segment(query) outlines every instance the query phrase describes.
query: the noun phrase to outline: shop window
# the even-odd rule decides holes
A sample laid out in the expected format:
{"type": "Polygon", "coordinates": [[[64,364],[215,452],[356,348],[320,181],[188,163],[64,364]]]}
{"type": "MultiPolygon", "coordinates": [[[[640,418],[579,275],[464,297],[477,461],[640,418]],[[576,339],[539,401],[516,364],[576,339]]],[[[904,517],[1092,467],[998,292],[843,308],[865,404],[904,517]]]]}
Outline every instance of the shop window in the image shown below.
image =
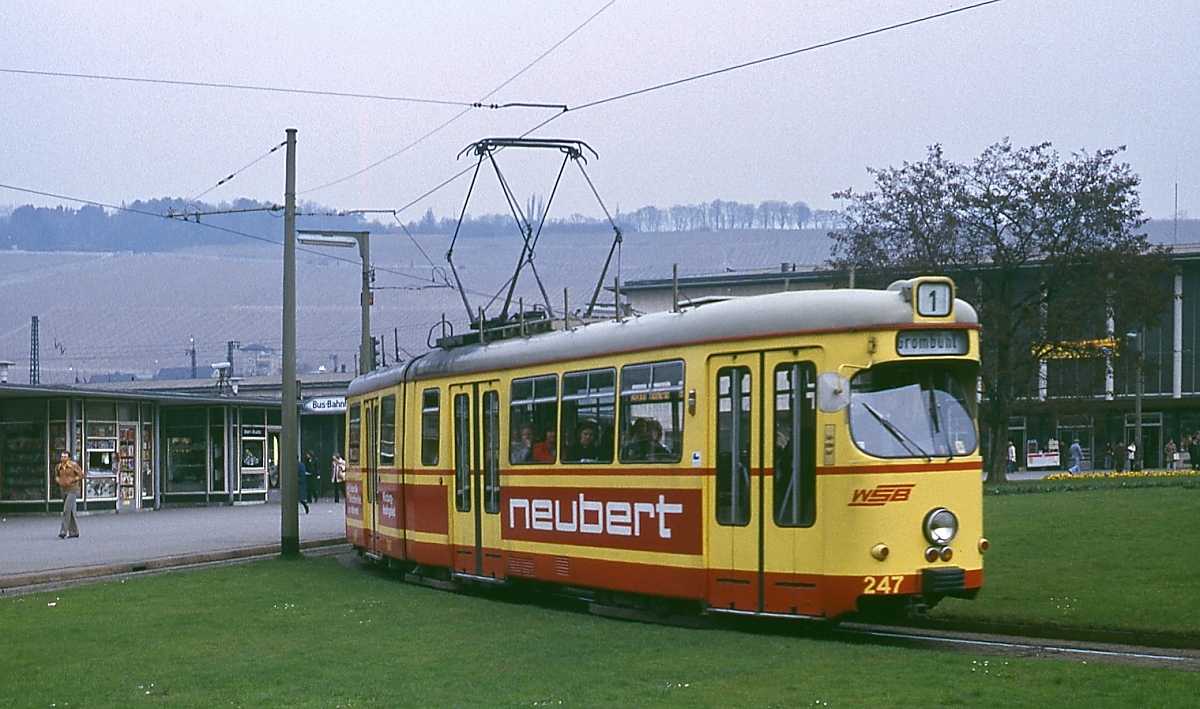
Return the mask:
{"type": "Polygon", "coordinates": [[[683,407],[684,365],[681,361],[624,366],[621,372],[620,431],[620,459],[622,463],[677,462],[681,459],[683,407]]]}
{"type": "Polygon", "coordinates": [[[379,467],[394,467],[395,461],[396,415],[396,395],[389,395],[382,398],[380,409],[380,440],[379,467]]]}
{"type": "Polygon", "coordinates": [[[87,400],[85,403],[86,418],[90,421],[115,421],[116,417],[115,402],[102,400],[87,400]]]}
{"type": "Polygon", "coordinates": [[[136,402],[116,402],[116,410],[117,414],[116,419],[121,422],[136,422],[138,419],[138,406],[136,402]]]}
{"type": "Polygon", "coordinates": [[[556,432],[558,407],[557,400],[557,378],[554,374],[514,380],[511,386],[510,411],[510,445],[509,462],[513,464],[554,463],[557,453],[557,439],[556,432]]]}
{"type": "MultiPolygon", "coordinates": [[[[226,474],[225,467],[224,442],[225,438],[223,426],[215,426],[210,429],[210,454],[211,488],[213,492],[225,492],[225,478],[226,474]]],[[[218,414],[221,410],[216,410],[218,414]]]]}
{"type": "MultiPolygon", "coordinates": [[[[46,500],[47,472],[48,466],[45,447],[46,425],[46,408],[41,406],[33,406],[26,402],[11,401],[4,409],[5,418],[0,421],[0,500],[25,501],[42,501],[46,500]]],[[[59,436],[65,439],[65,424],[60,423],[51,425],[52,433],[56,430],[59,436]]],[[[56,485],[52,485],[54,497],[60,497],[61,493],[56,485]]],[[[54,453],[56,461],[58,453],[57,449],[54,453]]]]}
{"type": "Polygon", "coordinates": [[[812,362],[796,362],[777,365],[775,372],[773,503],[775,524],[781,527],[808,527],[815,522],[816,415],[815,410],[816,386],[816,370],[812,362]]]}
{"type": "Polygon", "coordinates": [[[204,428],[180,427],[167,429],[167,472],[165,493],[193,492],[206,492],[206,441],[204,428]]]}
{"type": "Polygon", "coordinates": [[[717,375],[716,458],[716,515],[718,524],[744,526],[750,522],[750,477],[751,373],[747,367],[726,367],[719,370],[717,375]]]}
{"type": "Polygon", "coordinates": [[[483,393],[483,436],[484,458],[484,512],[494,514],[500,512],[500,479],[499,468],[500,450],[499,395],[497,391],[491,390],[483,393]]]}
{"type": "Polygon", "coordinates": [[[152,499],[154,495],[154,477],[153,472],[155,464],[154,451],[154,426],[150,423],[143,423],[141,433],[141,487],[143,499],[152,499]]]}
{"type": "Polygon", "coordinates": [[[347,460],[349,464],[360,464],[361,430],[361,403],[350,404],[348,416],[347,455],[347,460]]]}
{"type": "MultiPolygon", "coordinates": [[[[243,438],[242,445],[243,450],[241,464],[243,469],[264,469],[265,456],[264,452],[265,440],[261,439],[257,439],[243,438]]],[[[261,428],[255,427],[256,432],[261,432],[261,428]]]]}
{"type": "Polygon", "coordinates": [[[562,415],[561,422],[563,461],[568,462],[597,463],[611,463],[613,459],[615,406],[615,369],[609,368],[564,374],[562,381],[562,415]]]}
{"type": "Polygon", "coordinates": [[[422,464],[428,466],[436,465],[439,461],[440,441],[440,391],[434,388],[424,390],[422,401],[422,464]]]}

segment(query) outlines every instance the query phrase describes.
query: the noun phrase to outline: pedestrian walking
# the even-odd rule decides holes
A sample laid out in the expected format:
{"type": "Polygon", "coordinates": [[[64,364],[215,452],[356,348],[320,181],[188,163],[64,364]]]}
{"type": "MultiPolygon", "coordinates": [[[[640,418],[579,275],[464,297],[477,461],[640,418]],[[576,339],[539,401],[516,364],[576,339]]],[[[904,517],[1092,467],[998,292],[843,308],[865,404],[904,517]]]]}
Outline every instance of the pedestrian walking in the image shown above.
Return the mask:
{"type": "Polygon", "coordinates": [[[62,490],[64,495],[64,499],[59,539],[70,537],[75,538],[80,536],[76,518],[76,508],[79,490],[79,485],[84,478],[84,474],[81,467],[71,459],[70,454],[64,450],[60,456],[60,462],[56,469],[55,480],[62,490]]]}
{"type": "Polygon", "coordinates": [[[1008,442],[1007,459],[1007,471],[1009,475],[1013,474],[1017,468],[1017,453],[1013,441],[1009,440],[1008,442]]]}
{"type": "Polygon", "coordinates": [[[1190,466],[1193,471],[1200,469],[1200,433],[1195,434],[1197,435],[1192,436],[1187,448],[1189,455],[1190,466]]]}
{"type": "Polygon", "coordinates": [[[304,463],[306,471],[307,481],[307,502],[312,503],[316,502],[319,498],[320,492],[320,473],[319,464],[313,451],[310,449],[304,454],[304,463]]]}
{"type": "Polygon", "coordinates": [[[1072,443],[1069,449],[1069,454],[1071,461],[1071,465],[1068,471],[1072,474],[1077,474],[1081,472],[1082,450],[1078,438],[1075,438],[1072,443]]]}
{"type": "Polygon", "coordinates": [[[310,512],[308,501],[307,478],[307,472],[303,459],[298,459],[298,498],[299,504],[303,506],[306,514],[310,512]]]}
{"type": "Polygon", "coordinates": [[[1167,443],[1164,447],[1166,469],[1172,471],[1176,469],[1176,464],[1179,456],[1177,448],[1173,438],[1169,438],[1167,443]]]}
{"type": "Polygon", "coordinates": [[[1113,447],[1111,442],[1105,442],[1103,449],[1104,460],[1103,469],[1107,470],[1113,468],[1113,447]]]}
{"type": "Polygon", "coordinates": [[[1136,442],[1132,441],[1128,445],[1127,454],[1128,468],[1129,472],[1133,472],[1136,469],[1140,469],[1139,460],[1137,456],[1137,446],[1136,442]]]}
{"type": "Polygon", "coordinates": [[[334,503],[340,502],[340,496],[344,496],[345,475],[346,463],[337,452],[334,452],[331,461],[331,478],[333,489],[334,503]]]}

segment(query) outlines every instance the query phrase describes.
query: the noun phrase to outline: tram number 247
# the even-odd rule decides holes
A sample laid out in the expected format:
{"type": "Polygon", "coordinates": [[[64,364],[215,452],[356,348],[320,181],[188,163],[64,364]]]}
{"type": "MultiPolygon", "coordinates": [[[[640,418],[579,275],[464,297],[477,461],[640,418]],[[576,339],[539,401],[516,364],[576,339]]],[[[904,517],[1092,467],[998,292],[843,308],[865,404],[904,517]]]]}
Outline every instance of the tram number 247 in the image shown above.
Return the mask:
{"type": "Polygon", "coordinates": [[[899,575],[894,576],[867,576],[862,578],[865,585],[862,593],[866,595],[877,594],[891,594],[900,593],[901,585],[904,577],[899,575]]]}

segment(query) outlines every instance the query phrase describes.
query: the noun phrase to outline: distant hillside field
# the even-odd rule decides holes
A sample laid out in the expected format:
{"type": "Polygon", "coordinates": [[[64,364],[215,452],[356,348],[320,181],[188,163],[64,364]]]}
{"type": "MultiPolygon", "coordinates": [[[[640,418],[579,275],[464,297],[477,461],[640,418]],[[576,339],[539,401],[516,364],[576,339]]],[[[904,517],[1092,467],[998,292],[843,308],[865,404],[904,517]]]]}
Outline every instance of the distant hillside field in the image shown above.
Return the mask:
{"type": "MultiPolygon", "coordinates": [[[[228,340],[277,348],[281,345],[282,247],[250,240],[241,244],[152,253],[3,252],[0,267],[0,358],[16,362],[9,381],[28,382],[31,316],[39,316],[41,382],[68,383],[115,371],[148,378],[161,368],[190,366],[189,338],[195,337],[199,377],[211,376],[211,363],[226,360],[228,340]]],[[[824,230],[739,230],[718,232],[627,233],[621,247],[619,264],[621,281],[670,277],[674,263],[682,276],[737,271],[779,270],[781,263],[817,265],[829,257],[829,241],[824,230]]],[[[449,236],[415,236],[420,249],[406,236],[372,235],[372,260],[376,270],[372,331],[386,336],[389,363],[395,354],[394,333],[398,333],[403,358],[424,352],[430,332],[444,314],[461,331],[467,313],[457,290],[438,285],[451,276],[445,258],[449,236]]],[[[333,357],[352,371],[359,342],[361,269],[355,249],[323,249],[319,253],[297,252],[297,356],[300,372],[333,365],[333,357]]],[[[563,289],[568,288],[572,310],[583,307],[594,289],[613,237],[611,229],[591,234],[545,234],[537,248],[535,263],[556,312],[562,309],[563,289]]],[[[488,306],[489,314],[497,313],[504,294],[491,303],[511,275],[520,253],[516,231],[497,237],[460,237],[453,254],[473,307],[488,306]]],[[[527,269],[522,275],[517,294],[528,303],[542,303],[540,292],[527,269]]],[[[605,284],[618,274],[616,256],[605,284]]]]}

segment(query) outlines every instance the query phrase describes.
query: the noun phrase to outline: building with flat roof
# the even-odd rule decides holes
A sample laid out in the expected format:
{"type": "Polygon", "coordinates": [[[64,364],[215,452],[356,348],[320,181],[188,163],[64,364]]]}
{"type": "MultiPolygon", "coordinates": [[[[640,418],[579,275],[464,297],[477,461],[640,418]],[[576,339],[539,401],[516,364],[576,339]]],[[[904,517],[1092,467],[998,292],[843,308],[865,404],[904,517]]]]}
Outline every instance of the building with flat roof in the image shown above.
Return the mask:
{"type": "MultiPolygon", "coordinates": [[[[128,512],[174,504],[231,504],[263,502],[279,487],[280,436],[282,415],[279,377],[243,379],[234,393],[231,381],[212,379],[107,382],[85,385],[40,386],[0,384],[0,512],[44,512],[60,510],[63,497],[52,477],[60,453],[65,450],[83,467],[86,475],[79,503],[81,510],[128,512]]],[[[333,452],[344,451],[345,394],[352,373],[301,375],[300,451],[313,450],[323,473],[333,452]]]]}

